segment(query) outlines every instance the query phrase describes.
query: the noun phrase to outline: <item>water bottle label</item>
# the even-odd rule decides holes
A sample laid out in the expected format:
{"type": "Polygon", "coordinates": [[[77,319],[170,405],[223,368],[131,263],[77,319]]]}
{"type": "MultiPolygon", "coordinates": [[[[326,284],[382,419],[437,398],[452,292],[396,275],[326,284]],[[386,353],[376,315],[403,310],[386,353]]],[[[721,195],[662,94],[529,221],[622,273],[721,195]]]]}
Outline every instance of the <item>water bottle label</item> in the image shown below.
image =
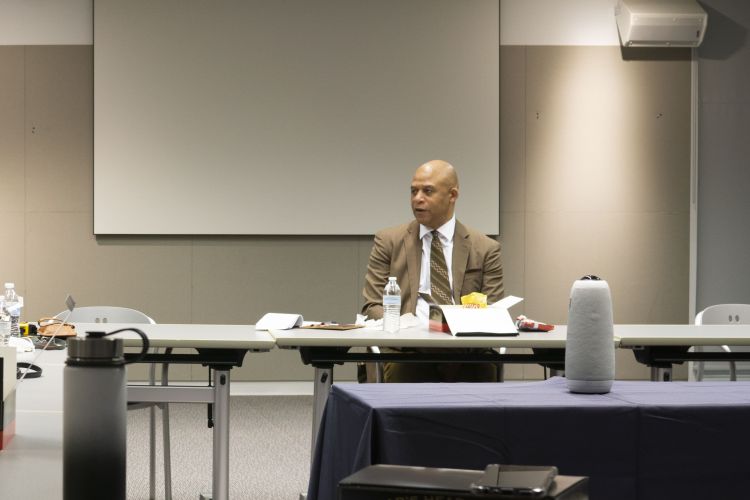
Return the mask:
{"type": "Polygon", "coordinates": [[[384,296],[383,299],[383,305],[386,306],[399,306],[400,308],[401,302],[401,297],[399,296],[384,296]]]}
{"type": "Polygon", "coordinates": [[[19,303],[15,303],[9,304],[6,303],[6,309],[9,314],[16,317],[20,316],[21,308],[20,304],[19,303]]]}

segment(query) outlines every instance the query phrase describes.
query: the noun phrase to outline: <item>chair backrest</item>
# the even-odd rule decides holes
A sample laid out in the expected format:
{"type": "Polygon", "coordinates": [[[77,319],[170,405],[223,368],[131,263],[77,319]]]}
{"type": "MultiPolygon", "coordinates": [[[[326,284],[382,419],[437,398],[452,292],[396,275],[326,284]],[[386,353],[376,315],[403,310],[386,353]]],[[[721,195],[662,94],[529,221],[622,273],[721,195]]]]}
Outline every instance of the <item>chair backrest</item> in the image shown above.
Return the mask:
{"type": "Polygon", "coordinates": [[[750,304],[717,304],[706,308],[695,316],[695,325],[710,325],[708,324],[721,325],[750,324],[750,304]]]}
{"type": "Polygon", "coordinates": [[[64,311],[56,315],[57,318],[67,318],[66,321],[74,323],[76,322],[85,323],[124,323],[147,324],[155,324],[155,321],[144,313],[134,309],[114,306],[84,306],[82,307],[76,307],[68,317],[68,311],[64,311]]]}

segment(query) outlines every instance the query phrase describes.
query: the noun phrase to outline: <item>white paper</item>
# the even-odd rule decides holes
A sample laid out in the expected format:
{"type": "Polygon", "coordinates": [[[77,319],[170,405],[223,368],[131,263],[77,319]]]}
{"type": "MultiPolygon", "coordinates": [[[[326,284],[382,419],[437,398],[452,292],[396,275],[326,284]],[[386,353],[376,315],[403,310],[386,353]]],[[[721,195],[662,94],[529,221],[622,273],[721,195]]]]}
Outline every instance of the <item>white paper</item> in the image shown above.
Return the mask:
{"type": "Polygon", "coordinates": [[[468,308],[458,305],[442,305],[441,308],[451,332],[454,336],[464,334],[478,334],[485,333],[490,335],[495,334],[510,334],[517,333],[517,329],[506,308],[497,307],[477,308],[468,308]]]}
{"type": "Polygon", "coordinates": [[[277,313],[266,313],[262,318],[258,320],[255,326],[255,330],[285,330],[300,326],[303,324],[303,318],[300,314],[277,313]]]}
{"type": "Polygon", "coordinates": [[[523,299],[512,295],[509,295],[489,306],[493,308],[502,308],[506,310],[515,305],[523,301],[523,299]]]}
{"type": "Polygon", "coordinates": [[[31,339],[24,337],[10,337],[8,340],[8,345],[17,347],[17,355],[25,352],[32,352],[36,349],[31,339]]]}
{"type": "MultiPolygon", "coordinates": [[[[382,329],[383,325],[383,318],[375,320],[366,318],[368,317],[357,313],[355,321],[355,324],[365,326],[366,328],[377,329],[382,329]]],[[[413,313],[406,313],[400,316],[400,324],[399,328],[402,329],[420,326],[421,324],[418,318],[413,313]]]]}

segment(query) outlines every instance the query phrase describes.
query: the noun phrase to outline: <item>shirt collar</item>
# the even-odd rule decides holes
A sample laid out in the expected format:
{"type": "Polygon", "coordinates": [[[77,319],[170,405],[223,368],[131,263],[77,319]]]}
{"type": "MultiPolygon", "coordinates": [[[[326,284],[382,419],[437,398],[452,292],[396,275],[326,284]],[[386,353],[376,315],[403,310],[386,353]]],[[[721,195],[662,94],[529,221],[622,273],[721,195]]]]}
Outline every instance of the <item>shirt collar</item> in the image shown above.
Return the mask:
{"type": "MultiPolygon", "coordinates": [[[[448,221],[437,229],[446,241],[451,242],[454,236],[456,220],[454,215],[448,221]]],[[[423,239],[425,235],[433,231],[420,223],[420,240],[423,239]]]]}

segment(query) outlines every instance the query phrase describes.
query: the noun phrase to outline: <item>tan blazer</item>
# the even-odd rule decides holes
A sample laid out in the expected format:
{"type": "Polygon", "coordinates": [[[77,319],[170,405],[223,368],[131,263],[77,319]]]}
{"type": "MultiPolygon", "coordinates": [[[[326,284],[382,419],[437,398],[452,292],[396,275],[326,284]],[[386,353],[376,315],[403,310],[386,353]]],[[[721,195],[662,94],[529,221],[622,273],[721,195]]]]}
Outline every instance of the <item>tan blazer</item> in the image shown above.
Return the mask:
{"type": "MultiPolygon", "coordinates": [[[[401,289],[402,299],[401,313],[416,312],[421,267],[422,245],[419,239],[419,222],[414,221],[410,223],[380,231],[375,236],[373,249],[370,255],[363,294],[365,300],[362,312],[371,318],[378,319],[382,317],[382,293],[389,276],[396,276],[401,289]]],[[[500,243],[479,232],[471,229],[456,221],[453,245],[452,263],[453,293],[455,303],[460,303],[460,296],[473,292],[480,292],[487,295],[489,304],[503,297],[503,275],[500,254],[500,243]]]]}

